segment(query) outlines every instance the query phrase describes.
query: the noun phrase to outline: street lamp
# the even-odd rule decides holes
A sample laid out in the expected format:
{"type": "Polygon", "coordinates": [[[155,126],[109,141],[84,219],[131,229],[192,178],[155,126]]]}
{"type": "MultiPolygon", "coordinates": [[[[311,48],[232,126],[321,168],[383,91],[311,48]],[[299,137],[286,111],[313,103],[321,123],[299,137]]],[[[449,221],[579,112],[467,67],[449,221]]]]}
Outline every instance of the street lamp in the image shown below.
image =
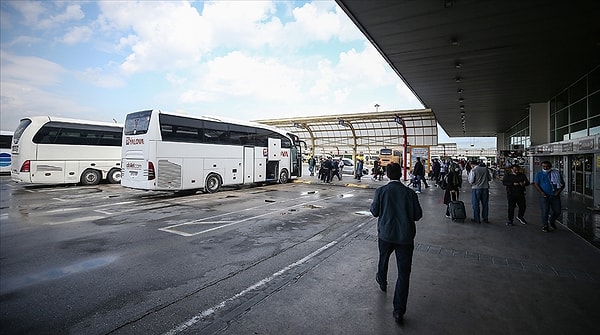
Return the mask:
{"type": "Polygon", "coordinates": [[[379,104],[375,104],[374,107],[376,108],[376,112],[378,112],[378,108],[381,106],[379,104]]]}

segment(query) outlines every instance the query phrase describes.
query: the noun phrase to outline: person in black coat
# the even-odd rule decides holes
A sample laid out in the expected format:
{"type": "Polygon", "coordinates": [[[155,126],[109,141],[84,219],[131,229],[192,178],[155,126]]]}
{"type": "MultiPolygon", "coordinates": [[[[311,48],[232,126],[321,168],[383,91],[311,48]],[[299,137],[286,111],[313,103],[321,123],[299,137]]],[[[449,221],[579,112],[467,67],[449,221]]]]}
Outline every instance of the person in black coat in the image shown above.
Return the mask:
{"type": "Polygon", "coordinates": [[[505,174],[502,182],[504,186],[506,186],[508,205],[508,220],[506,225],[513,225],[514,212],[516,205],[519,208],[517,218],[523,225],[527,223],[524,217],[526,208],[525,187],[531,184],[530,182],[517,164],[513,164],[510,168],[510,172],[505,174]]]}
{"type": "Polygon", "coordinates": [[[453,200],[458,200],[459,196],[460,189],[462,186],[462,180],[461,171],[459,165],[453,164],[444,178],[445,182],[445,190],[443,203],[447,205],[446,213],[446,217],[450,217],[449,207],[449,203],[453,200]]]}
{"type": "Polygon", "coordinates": [[[389,260],[392,253],[396,253],[397,273],[393,302],[393,316],[398,323],[403,323],[403,316],[406,312],[410,276],[414,247],[414,240],[416,233],[416,226],[415,221],[422,219],[423,211],[416,193],[401,182],[402,169],[398,163],[387,164],[386,171],[387,175],[390,180],[387,184],[376,189],[370,208],[372,215],[378,218],[377,223],[379,257],[376,281],[383,292],[387,291],[387,280],[389,260]]]}

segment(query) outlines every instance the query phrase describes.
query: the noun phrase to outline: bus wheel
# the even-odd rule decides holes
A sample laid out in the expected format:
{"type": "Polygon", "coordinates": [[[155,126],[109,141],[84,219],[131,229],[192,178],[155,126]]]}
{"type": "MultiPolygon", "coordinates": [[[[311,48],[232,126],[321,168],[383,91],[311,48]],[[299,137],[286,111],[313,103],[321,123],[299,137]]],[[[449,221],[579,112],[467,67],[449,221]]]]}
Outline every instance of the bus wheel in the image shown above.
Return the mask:
{"type": "Polygon", "coordinates": [[[98,185],[101,179],[101,173],[96,170],[92,169],[88,169],[83,172],[83,173],[80,180],[81,184],[86,185],[98,185]]]}
{"type": "Polygon", "coordinates": [[[279,176],[279,183],[284,184],[288,182],[289,181],[289,177],[288,172],[286,169],[282,169],[279,176]]]}
{"type": "Polygon", "coordinates": [[[119,169],[113,169],[109,171],[107,178],[109,182],[115,184],[119,184],[121,181],[121,170],[119,169]]]}
{"type": "Polygon", "coordinates": [[[222,183],[220,177],[216,174],[211,174],[207,177],[205,185],[205,191],[209,193],[213,193],[217,192],[220,188],[222,183]]]}

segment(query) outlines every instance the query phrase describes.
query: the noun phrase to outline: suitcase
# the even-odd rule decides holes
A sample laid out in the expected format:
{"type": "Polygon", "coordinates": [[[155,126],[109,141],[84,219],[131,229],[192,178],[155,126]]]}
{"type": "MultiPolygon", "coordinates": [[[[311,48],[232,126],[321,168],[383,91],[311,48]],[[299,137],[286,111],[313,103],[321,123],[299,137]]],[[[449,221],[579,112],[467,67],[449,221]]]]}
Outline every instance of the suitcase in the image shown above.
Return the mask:
{"type": "MultiPolygon", "coordinates": [[[[466,211],[465,207],[464,202],[457,200],[452,200],[452,194],[456,194],[452,192],[450,193],[451,197],[451,200],[449,204],[448,203],[450,216],[452,220],[452,221],[459,222],[463,222],[466,218],[466,211]]],[[[455,197],[458,198],[458,196],[455,197]]]]}

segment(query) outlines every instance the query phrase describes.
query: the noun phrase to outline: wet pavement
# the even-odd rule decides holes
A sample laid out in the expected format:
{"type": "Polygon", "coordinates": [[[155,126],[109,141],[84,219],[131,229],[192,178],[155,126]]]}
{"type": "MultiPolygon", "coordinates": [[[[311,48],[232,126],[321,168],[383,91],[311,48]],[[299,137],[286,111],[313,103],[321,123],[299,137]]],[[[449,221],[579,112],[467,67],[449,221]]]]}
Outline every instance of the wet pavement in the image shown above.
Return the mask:
{"type": "MultiPolygon", "coordinates": [[[[297,275],[295,280],[279,291],[248,307],[243,317],[224,321],[228,325],[219,330],[219,334],[528,334],[599,334],[600,328],[600,250],[590,242],[572,231],[570,226],[596,224],[593,228],[586,227],[584,231],[598,233],[598,215],[574,199],[564,198],[562,222],[554,232],[546,233],[541,231],[539,203],[534,189],[528,188],[527,224],[506,225],[506,197],[500,181],[494,180],[490,189],[490,223],[471,223],[470,186],[465,182],[459,199],[465,201],[468,217],[465,223],[453,222],[444,216],[445,206],[441,203],[443,191],[435,187],[424,188],[419,197],[425,215],[417,224],[417,233],[407,313],[403,325],[396,324],[392,316],[393,288],[386,293],[380,291],[375,281],[377,250],[376,219],[372,218],[361,228],[320,255],[320,261],[309,270],[297,275]]],[[[345,175],[343,181],[333,180],[330,187],[356,187],[373,189],[385,183],[365,177],[359,182],[345,175]]],[[[295,182],[323,184],[314,177],[307,176],[295,182]]],[[[392,288],[396,275],[395,265],[391,265],[388,280],[392,288]]]]}

